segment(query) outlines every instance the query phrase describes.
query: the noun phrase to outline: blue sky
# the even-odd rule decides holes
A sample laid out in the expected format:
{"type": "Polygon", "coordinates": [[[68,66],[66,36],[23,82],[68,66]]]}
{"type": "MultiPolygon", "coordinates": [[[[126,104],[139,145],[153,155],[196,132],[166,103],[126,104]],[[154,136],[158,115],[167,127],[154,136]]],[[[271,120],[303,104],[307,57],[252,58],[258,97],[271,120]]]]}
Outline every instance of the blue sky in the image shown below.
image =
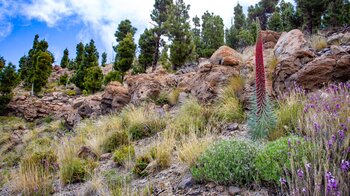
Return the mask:
{"type": "MultiPolygon", "coordinates": [[[[49,45],[49,50],[54,53],[56,60],[55,64],[59,64],[64,49],[68,48],[71,58],[75,57],[75,45],[80,42],[87,43],[90,39],[94,39],[100,55],[105,51],[108,55],[108,61],[111,61],[113,53],[112,47],[115,43],[114,33],[120,21],[128,18],[138,30],[135,38],[136,44],[140,34],[147,28],[151,27],[151,23],[150,14],[153,7],[154,0],[53,0],[0,0],[0,56],[4,56],[7,62],[11,62],[17,65],[20,57],[27,53],[32,46],[33,39],[35,34],[39,34],[40,38],[48,41],[49,45]]],[[[218,0],[214,1],[192,0],[185,0],[186,3],[191,5],[190,15],[192,17],[196,15],[200,16],[207,10],[221,16],[224,20],[225,26],[230,26],[233,15],[233,7],[237,4],[238,0],[218,0]]],[[[259,0],[240,1],[246,11],[247,6],[257,3],[259,0]]]]}

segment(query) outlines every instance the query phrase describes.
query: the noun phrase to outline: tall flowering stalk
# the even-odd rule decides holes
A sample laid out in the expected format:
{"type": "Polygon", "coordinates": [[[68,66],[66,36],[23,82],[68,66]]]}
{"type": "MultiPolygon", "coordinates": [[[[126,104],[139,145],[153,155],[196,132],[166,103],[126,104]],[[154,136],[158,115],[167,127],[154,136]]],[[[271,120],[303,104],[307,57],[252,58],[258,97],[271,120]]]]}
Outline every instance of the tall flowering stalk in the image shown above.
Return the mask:
{"type": "Polygon", "coordinates": [[[248,124],[250,133],[253,139],[262,139],[267,137],[269,133],[275,126],[276,122],[274,114],[269,99],[266,89],[266,79],[264,63],[263,54],[263,43],[261,33],[260,22],[257,17],[257,35],[255,59],[256,68],[255,71],[255,86],[252,97],[251,102],[251,109],[248,120],[248,124]]]}

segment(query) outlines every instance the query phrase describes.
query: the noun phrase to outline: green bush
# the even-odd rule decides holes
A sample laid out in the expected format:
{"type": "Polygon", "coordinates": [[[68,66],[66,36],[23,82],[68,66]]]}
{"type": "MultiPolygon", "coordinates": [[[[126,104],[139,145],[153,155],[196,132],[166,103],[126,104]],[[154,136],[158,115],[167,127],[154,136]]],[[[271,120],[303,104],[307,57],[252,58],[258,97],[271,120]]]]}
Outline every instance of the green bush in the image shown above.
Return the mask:
{"type": "Polygon", "coordinates": [[[122,189],[126,186],[124,185],[130,183],[132,179],[130,175],[119,175],[115,169],[111,169],[103,172],[103,175],[106,181],[109,191],[111,191],[112,195],[123,195],[122,189]]]}
{"type": "Polygon", "coordinates": [[[67,90],[65,91],[66,95],[71,96],[75,96],[76,95],[76,91],[74,90],[68,89],[70,90],[67,90]]]}
{"type": "Polygon", "coordinates": [[[134,146],[130,145],[128,146],[123,146],[115,151],[113,155],[113,161],[117,163],[118,165],[122,165],[129,159],[133,159],[135,156],[135,151],[134,146]]]}
{"type": "Polygon", "coordinates": [[[85,162],[81,159],[75,157],[71,159],[65,161],[65,164],[60,165],[60,178],[63,184],[68,184],[77,182],[81,182],[85,180],[86,171],[85,166],[85,162]]]}
{"type": "Polygon", "coordinates": [[[251,141],[247,140],[238,140],[234,139],[232,140],[226,140],[215,144],[207,149],[197,160],[196,164],[191,168],[191,172],[194,178],[199,181],[211,181],[220,184],[235,184],[244,185],[253,182],[255,177],[256,172],[254,162],[255,157],[257,153],[257,148],[255,144],[251,141]]]}
{"type": "Polygon", "coordinates": [[[161,93],[155,97],[151,97],[151,98],[156,105],[161,105],[168,104],[168,98],[166,93],[164,92],[161,93]]]}
{"type": "Polygon", "coordinates": [[[192,131],[197,131],[198,133],[202,133],[206,127],[206,126],[208,119],[208,113],[206,109],[207,108],[202,107],[196,99],[192,98],[187,100],[186,101],[180,108],[179,112],[171,123],[167,129],[171,130],[177,137],[180,136],[188,134],[192,131]]]}
{"type": "Polygon", "coordinates": [[[59,84],[62,85],[66,85],[68,82],[69,81],[68,74],[66,74],[62,75],[59,79],[59,84]]]}
{"type": "Polygon", "coordinates": [[[151,159],[148,155],[144,155],[139,157],[136,159],[136,162],[132,170],[132,172],[138,176],[143,177],[147,176],[148,174],[148,173],[144,171],[145,169],[151,161],[151,159]]]}
{"type": "Polygon", "coordinates": [[[102,148],[104,152],[112,152],[121,146],[129,144],[129,141],[128,134],[126,131],[122,130],[123,131],[117,131],[110,134],[110,136],[106,138],[104,142],[102,144],[102,148]]]}
{"type": "Polygon", "coordinates": [[[57,155],[51,150],[47,150],[45,151],[38,151],[26,156],[26,157],[22,159],[21,164],[22,165],[26,165],[33,164],[42,168],[48,171],[53,172],[57,170],[57,155]]]}
{"type": "Polygon", "coordinates": [[[106,85],[112,81],[117,81],[121,83],[122,83],[122,73],[118,71],[112,71],[110,72],[105,76],[104,81],[104,85],[106,85]]]}
{"type": "Polygon", "coordinates": [[[262,150],[258,152],[255,161],[256,168],[258,172],[258,176],[261,181],[268,182],[274,182],[278,184],[280,179],[283,175],[284,171],[290,170],[290,158],[287,154],[291,153],[291,148],[297,147],[296,152],[297,150],[298,154],[294,160],[295,161],[301,161],[303,154],[303,152],[300,147],[301,147],[303,139],[297,137],[291,136],[289,137],[284,137],[272,142],[269,142],[262,150]]]}
{"type": "Polygon", "coordinates": [[[280,137],[286,136],[296,131],[298,120],[302,114],[304,107],[302,100],[293,99],[289,99],[286,101],[282,101],[279,103],[279,107],[276,113],[277,120],[276,125],[276,129],[271,132],[269,136],[269,140],[274,140],[279,138],[280,137]]]}
{"type": "Polygon", "coordinates": [[[164,118],[163,118],[157,113],[153,110],[150,110],[142,106],[140,107],[136,107],[132,105],[127,107],[126,107],[121,114],[122,124],[126,131],[127,130],[131,138],[131,139],[136,140],[151,136],[156,133],[164,129],[166,125],[165,122],[164,118]]]}

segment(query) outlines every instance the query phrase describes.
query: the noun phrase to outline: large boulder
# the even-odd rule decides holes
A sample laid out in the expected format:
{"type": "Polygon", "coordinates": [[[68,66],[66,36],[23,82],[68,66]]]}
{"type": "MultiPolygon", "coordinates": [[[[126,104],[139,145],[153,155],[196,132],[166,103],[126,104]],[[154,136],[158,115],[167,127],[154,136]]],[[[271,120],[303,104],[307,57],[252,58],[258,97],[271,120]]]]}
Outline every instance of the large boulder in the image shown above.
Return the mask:
{"type": "Polygon", "coordinates": [[[313,90],[317,89],[321,87],[325,84],[331,82],[345,82],[350,80],[350,54],[344,49],[340,46],[334,45],[330,47],[330,53],[325,53],[325,54],[315,58],[314,60],[308,63],[301,69],[297,72],[289,77],[286,81],[286,86],[291,86],[295,83],[302,86],[305,90],[313,90]]]}
{"type": "MultiPolygon", "coordinates": [[[[290,88],[295,84],[300,85],[307,90],[312,91],[321,87],[325,84],[331,82],[343,82],[350,79],[350,48],[346,45],[332,45],[316,53],[312,52],[315,51],[310,47],[303,34],[298,30],[293,30],[288,33],[282,35],[275,47],[274,52],[277,59],[278,63],[273,75],[273,88],[275,95],[279,93],[284,92],[286,88],[290,88]]],[[[328,38],[330,44],[334,42],[329,40],[343,39],[344,34],[334,34],[328,38]]]]}
{"type": "Polygon", "coordinates": [[[210,58],[210,62],[215,65],[223,65],[234,66],[238,66],[242,65],[242,55],[238,52],[231,48],[227,46],[221,46],[219,49],[214,52],[210,58]]]}
{"type": "Polygon", "coordinates": [[[274,53],[278,63],[275,70],[273,74],[273,82],[272,84],[275,94],[282,92],[287,88],[290,83],[286,83],[287,79],[292,75],[299,71],[303,66],[314,59],[315,55],[310,45],[305,38],[304,34],[300,30],[296,29],[287,33],[283,33],[274,48],[274,53]]]}
{"type": "Polygon", "coordinates": [[[264,30],[266,31],[261,31],[262,39],[264,44],[264,48],[267,49],[274,48],[274,47],[279,39],[281,35],[281,33],[279,32],[277,32],[269,30],[264,30]]]}
{"type": "Polygon", "coordinates": [[[128,76],[125,80],[125,83],[129,91],[131,98],[131,102],[134,103],[139,103],[142,101],[148,100],[150,98],[154,98],[158,96],[161,92],[167,91],[172,88],[176,86],[175,76],[176,75],[167,73],[165,70],[158,70],[153,73],[145,74],[140,74],[132,76],[128,76]]]}
{"type": "Polygon", "coordinates": [[[111,112],[114,111],[120,111],[123,107],[129,103],[131,98],[128,89],[123,86],[118,82],[114,81],[109,83],[106,87],[102,96],[101,107],[103,115],[111,112]]]}
{"type": "Polygon", "coordinates": [[[187,92],[196,97],[199,101],[204,102],[212,102],[216,98],[219,93],[221,89],[227,82],[230,77],[235,76],[239,74],[239,69],[235,67],[229,66],[216,65],[212,65],[211,69],[205,66],[199,68],[198,72],[193,72],[181,75],[178,76],[178,88],[185,92],[187,92]]]}

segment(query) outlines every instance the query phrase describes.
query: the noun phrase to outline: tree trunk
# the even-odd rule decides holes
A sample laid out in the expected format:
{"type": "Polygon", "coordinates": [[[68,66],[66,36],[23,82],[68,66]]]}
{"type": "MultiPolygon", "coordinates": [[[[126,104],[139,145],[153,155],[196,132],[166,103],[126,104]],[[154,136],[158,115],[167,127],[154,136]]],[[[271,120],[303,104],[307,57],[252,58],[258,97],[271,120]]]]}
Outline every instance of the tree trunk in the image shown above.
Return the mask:
{"type": "Polygon", "coordinates": [[[155,51],[153,57],[152,68],[152,72],[155,71],[159,57],[159,53],[160,41],[160,36],[157,34],[155,39],[156,45],[155,51]]]}
{"type": "Polygon", "coordinates": [[[308,12],[307,17],[307,30],[310,34],[311,35],[313,31],[313,18],[311,12],[308,12]]]}

